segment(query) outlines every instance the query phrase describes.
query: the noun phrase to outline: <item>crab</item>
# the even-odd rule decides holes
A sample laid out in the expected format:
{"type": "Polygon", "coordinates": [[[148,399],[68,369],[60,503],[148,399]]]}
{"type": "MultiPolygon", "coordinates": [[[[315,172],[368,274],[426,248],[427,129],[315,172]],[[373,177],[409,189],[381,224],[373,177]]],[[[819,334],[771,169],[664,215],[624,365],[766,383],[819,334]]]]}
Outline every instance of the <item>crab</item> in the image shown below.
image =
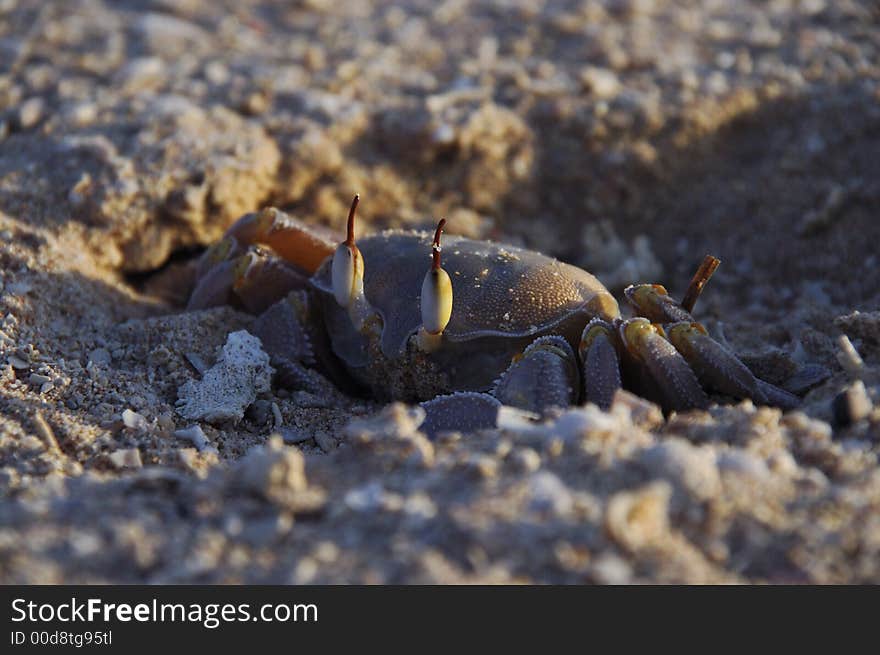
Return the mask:
{"type": "Polygon", "coordinates": [[[423,428],[429,433],[494,426],[502,404],[544,416],[552,408],[590,402],[607,411],[619,389],[626,389],[659,404],[665,412],[708,408],[711,393],[788,409],[798,406],[800,397],[756,377],[728,346],[712,338],[691,313],[701,291],[720,261],[707,255],[679,303],[659,284],[635,284],[624,291],[635,315],[624,319],[614,296],[589,272],[528,249],[443,234],[445,223],[442,219],[434,232],[391,230],[355,239],[356,210],[360,199],[355,195],[348,215],[346,240],[340,243],[275,207],[243,216],[199,259],[188,310],[230,303],[259,315],[253,327],[274,363],[292,385],[308,385],[316,370],[345,392],[369,391],[375,399],[420,402],[427,413],[423,428]]]}

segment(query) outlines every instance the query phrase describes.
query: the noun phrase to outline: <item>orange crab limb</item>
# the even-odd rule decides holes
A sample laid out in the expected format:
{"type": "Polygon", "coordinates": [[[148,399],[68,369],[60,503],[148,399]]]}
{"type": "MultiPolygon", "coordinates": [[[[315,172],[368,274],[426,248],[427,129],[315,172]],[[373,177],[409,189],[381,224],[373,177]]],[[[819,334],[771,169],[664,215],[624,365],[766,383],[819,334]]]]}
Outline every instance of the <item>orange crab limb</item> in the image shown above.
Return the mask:
{"type": "Polygon", "coordinates": [[[232,236],[243,245],[260,244],[267,246],[285,260],[309,275],[315,273],[323,261],[334,253],[336,244],[312,227],[272,207],[254,213],[248,214],[240,219],[229,228],[225,236],[232,236]]]}

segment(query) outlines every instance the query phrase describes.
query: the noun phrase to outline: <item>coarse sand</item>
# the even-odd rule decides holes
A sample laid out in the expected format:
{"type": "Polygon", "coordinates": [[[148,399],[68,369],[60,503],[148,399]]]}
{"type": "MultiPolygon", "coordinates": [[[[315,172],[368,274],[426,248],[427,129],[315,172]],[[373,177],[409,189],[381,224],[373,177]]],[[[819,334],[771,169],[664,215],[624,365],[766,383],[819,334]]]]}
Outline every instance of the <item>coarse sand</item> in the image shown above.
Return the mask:
{"type": "Polygon", "coordinates": [[[744,0],[740,2],[645,0],[347,2],[0,0],[0,582],[5,583],[667,583],[878,583],[880,567],[880,8],[870,0],[744,0]],[[811,362],[831,369],[832,377],[807,393],[802,409],[786,413],[745,402],[658,418],[656,409],[630,399],[603,413],[592,406],[570,409],[537,426],[507,416],[498,429],[428,438],[419,430],[420,408],[277,384],[263,365],[247,372],[255,386],[236,390],[236,411],[201,421],[178,404],[233,347],[254,348],[251,316],[227,307],[185,313],[189,263],[237,217],[270,204],[340,234],[353,193],[361,193],[360,230],[429,226],[445,215],[450,233],[526,246],[592,270],[617,294],[630,282],[659,282],[679,296],[705,252],[724,261],[696,309],[700,319],[772,383],[811,362]]]}

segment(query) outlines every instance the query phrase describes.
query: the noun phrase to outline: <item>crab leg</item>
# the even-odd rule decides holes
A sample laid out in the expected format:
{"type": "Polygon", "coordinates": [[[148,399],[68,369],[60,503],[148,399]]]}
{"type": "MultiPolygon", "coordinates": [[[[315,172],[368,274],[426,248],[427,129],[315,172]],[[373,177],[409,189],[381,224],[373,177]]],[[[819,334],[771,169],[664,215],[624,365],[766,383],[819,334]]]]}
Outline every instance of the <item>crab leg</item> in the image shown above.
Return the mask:
{"type": "Polygon", "coordinates": [[[333,254],[334,246],[331,241],[320,234],[313,228],[274,208],[270,207],[244,216],[231,226],[226,233],[226,237],[232,237],[240,244],[246,245],[259,244],[267,246],[289,263],[300,269],[307,275],[312,275],[326,258],[333,254]]]}
{"type": "Polygon", "coordinates": [[[566,340],[559,336],[544,336],[533,341],[499,378],[492,393],[503,404],[531,411],[542,415],[551,407],[566,407],[576,402],[578,398],[580,385],[580,377],[574,352],[566,340]]]}
{"type": "Polygon", "coordinates": [[[686,321],[667,326],[666,330],[669,340],[690,365],[704,386],[737,398],[749,398],[761,404],[768,404],[768,399],[761,389],[757,379],[747,367],[730,351],[721,344],[708,336],[706,329],[699,323],[686,321]]]}
{"type": "Polygon", "coordinates": [[[625,291],[625,295],[634,307],[638,314],[658,323],[665,324],[668,339],[684,358],[696,374],[701,384],[705,387],[736,398],[748,398],[760,404],[767,404],[786,409],[797,407],[800,401],[796,396],[757,378],[729,348],[711,338],[703,325],[696,321],[689,312],[704,286],[720,262],[715,257],[707,256],[692,280],[686,295],[690,300],[690,308],[680,304],[671,297],[661,285],[646,284],[630,286],[625,291]]]}
{"type": "Polygon", "coordinates": [[[476,392],[458,392],[448,395],[438,396],[431,400],[421,403],[421,407],[425,410],[425,418],[420,427],[432,440],[442,431],[459,431],[470,432],[475,430],[492,428],[496,426],[498,413],[502,403],[489,394],[476,392]]]}
{"type": "Polygon", "coordinates": [[[676,411],[695,408],[707,408],[709,401],[694,372],[683,357],[666,338],[662,327],[652,323],[645,317],[637,317],[621,322],[618,330],[621,340],[628,353],[645,366],[664,395],[665,401],[664,408],[676,411]]]}
{"type": "Polygon", "coordinates": [[[231,299],[231,292],[235,275],[235,261],[221,261],[208,269],[206,273],[199,277],[187,303],[186,310],[191,311],[229,304],[231,299]]]}
{"type": "Polygon", "coordinates": [[[801,400],[799,397],[789,392],[763,380],[757,378],[758,387],[767,399],[768,404],[779,408],[786,411],[794,409],[800,406],[801,400]]]}
{"type": "Polygon", "coordinates": [[[585,401],[594,403],[605,411],[610,408],[615,393],[621,386],[621,375],[614,331],[614,327],[608,322],[599,318],[593,318],[583,331],[578,350],[583,369],[585,401]]]}
{"type": "Polygon", "coordinates": [[[663,324],[675,323],[685,321],[694,321],[693,316],[671,297],[663,286],[658,284],[640,284],[638,285],[631,285],[624,290],[624,294],[639,316],[646,318],[654,323],[663,324]]]}
{"type": "MultiPolygon", "coordinates": [[[[758,384],[758,380],[733,352],[710,337],[704,327],[694,319],[688,310],[672,298],[661,285],[642,284],[629,287],[625,290],[625,294],[638,313],[652,321],[665,324],[668,339],[689,364],[703,386],[737,398],[749,398],[764,405],[769,401],[758,384]]],[[[693,278],[689,292],[694,301],[711,273],[717,266],[718,260],[707,255],[700,269],[693,278]]]]}

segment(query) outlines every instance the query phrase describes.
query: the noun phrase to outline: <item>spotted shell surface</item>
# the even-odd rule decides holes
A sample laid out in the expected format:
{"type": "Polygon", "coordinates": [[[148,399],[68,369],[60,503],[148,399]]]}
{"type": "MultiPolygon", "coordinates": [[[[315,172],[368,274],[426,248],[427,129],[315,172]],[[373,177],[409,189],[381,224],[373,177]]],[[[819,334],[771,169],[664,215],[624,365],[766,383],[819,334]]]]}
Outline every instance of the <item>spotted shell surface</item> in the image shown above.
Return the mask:
{"type": "MultiPolygon", "coordinates": [[[[444,234],[442,253],[443,265],[452,280],[453,292],[452,316],[444,334],[450,341],[466,341],[486,336],[521,337],[542,332],[588,306],[609,320],[619,314],[616,301],[595,277],[583,270],[530,250],[486,241],[478,241],[444,234]]],[[[432,234],[425,232],[389,231],[357,239],[364,261],[364,290],[368,301],[384,320],[381,348],[386,357],[395,357],[404,351],[408,339],[421,325],[420,294],[423,277],[430,266],[432,234]]],[[[328,259],[313,276],[312,284],[324,293],[333,293],[328,259]]]]}

